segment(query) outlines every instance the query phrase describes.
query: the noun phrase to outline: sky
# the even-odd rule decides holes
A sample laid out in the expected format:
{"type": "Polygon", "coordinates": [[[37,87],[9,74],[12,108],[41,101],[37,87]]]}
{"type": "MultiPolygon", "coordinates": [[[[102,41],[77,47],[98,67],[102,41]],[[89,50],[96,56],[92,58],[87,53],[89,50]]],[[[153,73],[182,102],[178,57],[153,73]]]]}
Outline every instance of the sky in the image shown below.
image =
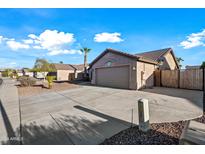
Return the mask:
{"type": "Polygon", "coordinates": [[[88,56],[88,63],[92,62],[95,58],[107,48],[112,48],[132,54],[154,50],[171,47],[177,57],[181,57],[184,61],[182,62],[183,68],[187,65],[200,65],[205,59],[205,9],[0,9],[0,68],[18,68],[27,67],[32,68],[37,58],[45,58],[50,62],[57,63],[61,61],[66,64],[83,64],[83,55],[79,49],[83,47],[87,47],[92,49],[88,56]]]}

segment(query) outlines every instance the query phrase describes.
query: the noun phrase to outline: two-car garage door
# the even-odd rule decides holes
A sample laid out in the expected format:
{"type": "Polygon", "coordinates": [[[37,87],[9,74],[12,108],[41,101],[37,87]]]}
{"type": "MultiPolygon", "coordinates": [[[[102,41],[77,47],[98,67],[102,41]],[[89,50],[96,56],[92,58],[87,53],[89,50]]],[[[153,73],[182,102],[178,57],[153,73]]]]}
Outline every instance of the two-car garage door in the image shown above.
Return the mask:
{"type": "Polygon", "coordinates": [[[120,88],[129,89],[129,66],[127,65],[123,66],[116,66],[112,67],[96,68],[96,84],[100,86],[112,87],[116,88],[120,88]]]}

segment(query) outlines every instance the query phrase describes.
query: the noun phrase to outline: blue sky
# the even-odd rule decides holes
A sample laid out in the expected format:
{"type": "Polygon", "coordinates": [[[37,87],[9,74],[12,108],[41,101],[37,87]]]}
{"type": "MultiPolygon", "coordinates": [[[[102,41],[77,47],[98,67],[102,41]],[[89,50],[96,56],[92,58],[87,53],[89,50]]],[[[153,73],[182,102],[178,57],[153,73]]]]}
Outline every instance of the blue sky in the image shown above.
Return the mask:
{"type": "Polygon", "coordinates": [[[184,59],[183,66],[190,65],[200,65],[205,59],[205,15],[205,9],[0,9],[0,68],[7,67],[12,67],[16,68],[25,67],[33,67],[36,58],[45,58],[52,62],[57,62],[62,61],[65,63],[76,64],[83,63],[83,55],[78,51],[83,45],[92,49],[88,57],[88,61],[90,62],[97,56],[107,48],[112,48],[127,52],[132,54],[141,52],[170,47],[174,49],[175,55],[184,59]]]}

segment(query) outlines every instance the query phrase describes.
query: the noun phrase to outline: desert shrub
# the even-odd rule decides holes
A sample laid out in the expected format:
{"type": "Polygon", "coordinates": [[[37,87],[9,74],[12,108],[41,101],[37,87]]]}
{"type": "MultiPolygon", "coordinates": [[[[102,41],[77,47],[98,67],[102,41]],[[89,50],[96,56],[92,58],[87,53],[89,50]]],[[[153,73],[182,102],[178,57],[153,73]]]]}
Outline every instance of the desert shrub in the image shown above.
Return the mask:
{"type": "Polygon", "coordinates": [[[11,78],[14,78],[14,74],[12,73],[11,72],[8,76],[11,78]]]}
{"type": "Polygon", "coordinates": [[[4,80],[0,78],[0,85],[2,85],[3,81],[4,80]]]}
{"type": "Polygon", "coordinates": [[[2,73],[2,77],[8,77],[8,72],[4,71],[2,73]]]}
{"type": "Polygon", "coordinates": [[[31,86],[35,85],[37,80],[35,78],[31,77],[26,77],[28,78],[28,82],[30,86],[31,86]]]}
{"type": "Polygon", "coordinates": [[[47,76],[46,78],[48,82],[48,86],[50,90],[52,87],[53,81],[55,78],[55,76],[47,76]]]}
{"type": "Polygon", "coordinates": [[[21,86],[31,86],[35,85],[37,80],[36,79],[32,77],[22,76],[23,77],[19,77],[18,80],[19,81],[21,86]]]}

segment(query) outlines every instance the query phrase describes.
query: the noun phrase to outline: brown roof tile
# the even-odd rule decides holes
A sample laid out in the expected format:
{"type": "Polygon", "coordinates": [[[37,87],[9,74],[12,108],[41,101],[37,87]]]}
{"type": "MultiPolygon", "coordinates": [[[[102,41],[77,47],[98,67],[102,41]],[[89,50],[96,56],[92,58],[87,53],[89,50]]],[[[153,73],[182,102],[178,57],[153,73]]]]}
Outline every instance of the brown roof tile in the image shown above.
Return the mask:
{"type": "Polygon", "coordinates": [[[54,63],[53,65],[55,66],[56,70],[74,70],[74,68],[69,64],[62,64],[54,63]]]}
{"type": "Polygon", "coordinates": [[[74,64],[71,64],[71,67],[72,65],[75,69],[80,70],[84,70],[84,64],[76,64],[78,65],[74,64]]]}
{"type": "Polygon", "coordinates": [[[166,53],[168,51],[172,49],[170,48],[167,48],[163,49],[157,50],[146,52],[134,54],[137,56],[139,56],[150,59],[154,61],[158,61],[160,57],[166,53]]]}
{"type": "Polygon", "coordinates": [[[95,59],[94,59],[90,65],[90,69],[92,65],[97,61],[104,55],[109,52],[111,52],[125,56],[129,57],[130,58],[134,58],[134,59],[149,63],[153,64],[157,64],[157,62],[152,60],[153,59],[151,59],[144,57],[132,54],[131,54],[117,50],[109,48],[108,48],[103,52],[95,59]]]}

